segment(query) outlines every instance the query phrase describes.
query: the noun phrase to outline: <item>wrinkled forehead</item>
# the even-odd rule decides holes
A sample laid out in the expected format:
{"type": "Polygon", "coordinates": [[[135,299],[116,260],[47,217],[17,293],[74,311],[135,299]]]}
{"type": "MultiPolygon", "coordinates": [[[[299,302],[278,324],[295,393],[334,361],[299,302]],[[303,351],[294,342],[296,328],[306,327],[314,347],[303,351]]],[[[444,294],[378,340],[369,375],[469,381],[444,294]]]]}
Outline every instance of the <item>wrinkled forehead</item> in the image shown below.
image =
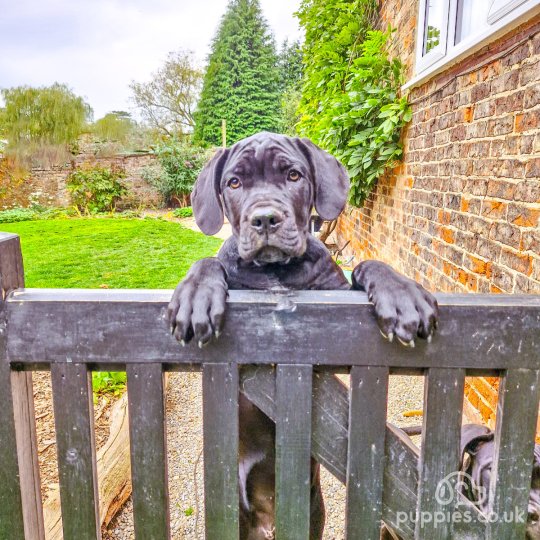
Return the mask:
{"type": "Polygon", "coordinates": [[[273,174],[282,172],[287,169],[293,167],[300,169],[300,172],[307,173],[308,163],[306,158],[290,139],[265,138],[240,142],[231,148],[231,153],[224,170],[224,177],[232,175],[267,177],[273,174]]]}

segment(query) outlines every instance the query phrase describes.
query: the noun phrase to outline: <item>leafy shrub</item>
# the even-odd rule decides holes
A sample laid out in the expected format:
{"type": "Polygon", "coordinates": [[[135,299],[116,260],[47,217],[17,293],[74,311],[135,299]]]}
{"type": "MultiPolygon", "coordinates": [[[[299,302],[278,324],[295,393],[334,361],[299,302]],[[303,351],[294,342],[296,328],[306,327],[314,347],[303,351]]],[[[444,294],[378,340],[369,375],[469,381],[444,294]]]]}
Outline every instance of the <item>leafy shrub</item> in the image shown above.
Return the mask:
{"type": "Polygon", "coordinates": [[[377,19],[378,4],[376,0],[303,0],[297,15],[305,31],[304,54],[304,81],[299,109],[300,119],[297,130],[338,157],[348,169],[351,179],[350,202],[358,206],[362,204],[379,176],[401,157],[400,135],[403,125],[411,119],[411,113],[406,98],[400,96],[399,92],[402,81],[402,67],[400,61],[389,57],[387,43],[391,33],[372,30],[377,19]]]}
{"type": "Polygon", "coordinates": [[[91,213],[110,211],[114,209],[114,206],[118,199],[127,193],[127,187],[121,182],[125,177],[125,172],[119,169],[96,167],[88,167],[79,169],[70,174],[67,181],[67,187],[71,194],[72,201],[79,210],[91,213]]]}
{"type": "Polygon", "coordinates": [[[0,223],[11,223],[23,221],[37,220],[58,219],[73,217],[75,214],[72,209],[64,208],[38,208],[32,207],[30,208],[16,208],[0,211],[0,223]]]}
{"type": "Polygon", "coordinates": [[[171,140],[160,144],[155,149],[159,164],[146,167],[142,173],[143,178],[158,190],[162,196],[166,204],[175,204],[179,206],[187,206],[189,202],[189,197],[196,179],[212,152],[199,147],[171,140]]]}
{"type": "Polygon", "coordinates": [[[38,212],[30,208],[14,208],[9,210],[0,211],[0,223],[10,223],[24,221],[33,220],[37,219],[38,212]]]}
{"type": "Polygon", "coordinates": [[[92,385],[94,394],[98,395],[103,394],[111,394],[116,396],[122,394],[126,387],[126,372],[93,372],[92,377],[92,385]]]}
{"type": "Polygon", "coordinates": [[[367,38],[361,45],[362,55],[354,61],[351,66],[344,93],[332,103],[331,118],[324,128],[325,132],[322,137],[323,145],[344,163],[351,178],[350,203],[360,206],[368,195],[376,181],[388,167],[395,165],[402,156],[401,131],[405,124],[411,120],[412,113],[406,97],[399,97],[399,91],[402,81],[402,65],[399,59],[390,60],[385,49],[390,32],[370,31],[367,38]]]}
{"type": "Polygon", "coordinates": [[[193,215],[193,210],[191,206],[185,206],[187,207],[178,208],[174,210],[173,215],[178,218],[183,218],[192,217],[193,215]]]}

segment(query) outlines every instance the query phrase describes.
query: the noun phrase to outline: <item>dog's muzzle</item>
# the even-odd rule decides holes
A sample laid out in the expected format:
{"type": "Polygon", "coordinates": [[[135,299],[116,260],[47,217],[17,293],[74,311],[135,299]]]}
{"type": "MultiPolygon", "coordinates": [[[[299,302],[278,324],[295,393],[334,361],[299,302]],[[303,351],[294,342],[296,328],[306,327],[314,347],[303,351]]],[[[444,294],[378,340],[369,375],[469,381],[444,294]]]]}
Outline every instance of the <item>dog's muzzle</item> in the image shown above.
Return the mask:
{"type": "Polygon", "coordinates": [[[241,226],[239,238],[239,251],[242,259],[255,262],[257,264],[288,263],[291,258],[302,255],[305,250],[306,241],[305,236],[298,228],[292,211],[282,211],[274,205],[264,205],[258,204],[245,213],[241,226]]]}

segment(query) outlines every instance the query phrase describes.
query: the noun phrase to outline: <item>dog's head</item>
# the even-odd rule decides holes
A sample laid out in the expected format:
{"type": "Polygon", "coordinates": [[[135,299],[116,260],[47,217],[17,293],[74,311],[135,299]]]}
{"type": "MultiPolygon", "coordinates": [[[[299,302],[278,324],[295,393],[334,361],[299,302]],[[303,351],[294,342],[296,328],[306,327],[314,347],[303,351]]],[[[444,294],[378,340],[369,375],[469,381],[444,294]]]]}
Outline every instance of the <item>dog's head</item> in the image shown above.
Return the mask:
{"type": "MultiPolygon", "coordinates": [[[[466,496],[477,505],[482,512],[489,513],[490,500],[488,496],[491,482],[492,466],[495,447],[494,432],[485,426],[471,424],[462,427],[461,451],[462,457],[462,471],[466,472],[471,480],[466,482],[467,488],[466,496]]],[[[534,450],[532,480],[528,508],[527,539],[532,540],[540,540],[540,445],[536,444],[534,450]]]]}
{"type": "Polygon", "coordinates": [[[269,133],[260,133],[238,142],[229,149],[219,150],[202,171],[197,180],[192,196],[192,203],[197,224],[204,233],[210,235],[219,231],[226,215],[237,238],[240,257],[245,260],[259,264],[282,263],[305,253],[311,211],[313,206],[324,220],[332,220],[338,217],[345,204],[349,187],[349,179],[343,166],[333,157],[308,140],[269,133]]]}

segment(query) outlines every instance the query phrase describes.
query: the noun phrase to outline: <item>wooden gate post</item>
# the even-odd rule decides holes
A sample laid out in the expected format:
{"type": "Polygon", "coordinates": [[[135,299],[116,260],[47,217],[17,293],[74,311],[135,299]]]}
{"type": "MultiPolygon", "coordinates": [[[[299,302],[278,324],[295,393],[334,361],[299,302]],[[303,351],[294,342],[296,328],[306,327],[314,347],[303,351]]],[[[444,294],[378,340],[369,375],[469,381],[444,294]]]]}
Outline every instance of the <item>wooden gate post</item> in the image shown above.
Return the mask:
{"type": "Polygon", "coordinates": [[[0,469],[0,538],[44,540],[44,532],[37,445],[31,372],[12,371],[6,356],[6,344],[7,332],[4,308],[4,299],[11,290],[24,286],[23,265],[19,237],[13,234],[0,233],[0,394],[2,401],[0,409],[0,455],[3,463],[0,469]]]}

